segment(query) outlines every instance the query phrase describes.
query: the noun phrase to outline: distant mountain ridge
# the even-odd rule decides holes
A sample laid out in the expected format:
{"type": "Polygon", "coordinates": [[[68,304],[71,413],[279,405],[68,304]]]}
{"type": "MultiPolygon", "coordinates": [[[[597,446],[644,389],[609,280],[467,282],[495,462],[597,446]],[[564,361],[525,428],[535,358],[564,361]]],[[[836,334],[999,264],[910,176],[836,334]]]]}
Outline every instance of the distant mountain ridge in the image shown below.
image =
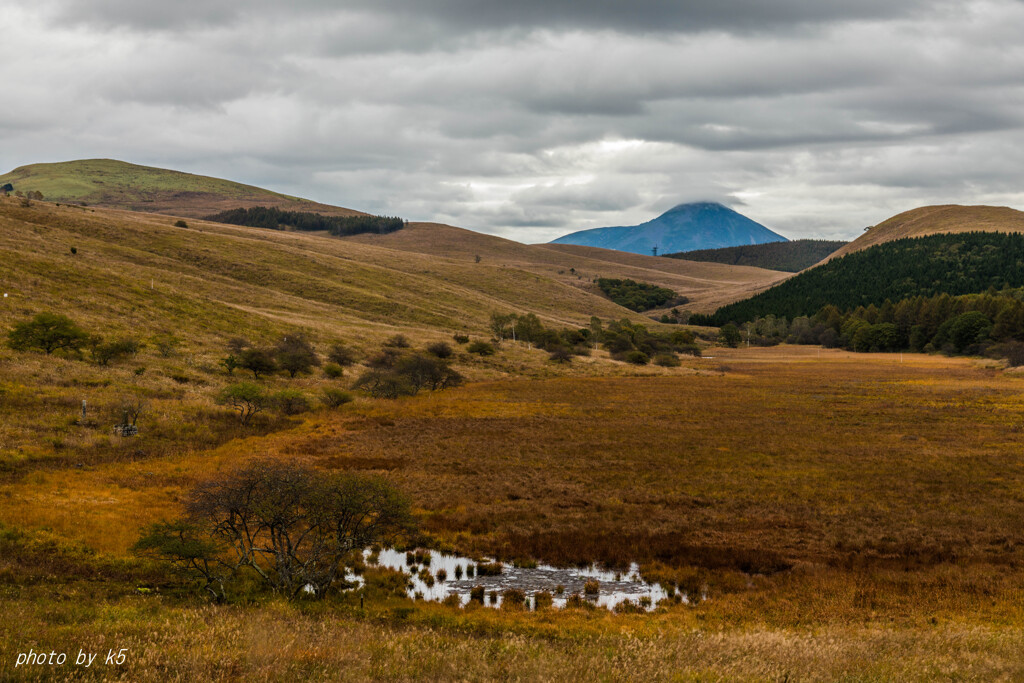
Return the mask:
{"type": "Polygon", "coordinates": [[[667,253],[776,242],[786,242],[786,238],[735,211],[716,202],[698,202],[678,205],[655,219],[638,225],[600,228],[578,231],[553,240],[551,244],[572,244],[618,250],[640,254],[652,254],[655,248],[660,253],[667,253]]]}

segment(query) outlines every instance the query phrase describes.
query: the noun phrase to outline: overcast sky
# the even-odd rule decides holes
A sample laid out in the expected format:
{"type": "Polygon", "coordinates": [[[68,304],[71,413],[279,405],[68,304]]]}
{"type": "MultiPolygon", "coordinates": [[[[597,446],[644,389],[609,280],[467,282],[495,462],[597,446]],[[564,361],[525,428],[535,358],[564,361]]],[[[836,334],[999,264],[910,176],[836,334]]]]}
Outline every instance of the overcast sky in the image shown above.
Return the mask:
{"type": "Polygon", "coordinates": [[[851,238],[898,211],[935,203],[995,204],[1024,209],[1024,1],[930,2],[878,0],[705,0],[695,1],[471,0],[248,0],[0,0],[0,173],[27,163],[105,157],[232,179],[347,207],[419,220],[438,220],[531,243],[580,229],[642,222],[683,201],[719,200],[788,237],[851,238]]]}

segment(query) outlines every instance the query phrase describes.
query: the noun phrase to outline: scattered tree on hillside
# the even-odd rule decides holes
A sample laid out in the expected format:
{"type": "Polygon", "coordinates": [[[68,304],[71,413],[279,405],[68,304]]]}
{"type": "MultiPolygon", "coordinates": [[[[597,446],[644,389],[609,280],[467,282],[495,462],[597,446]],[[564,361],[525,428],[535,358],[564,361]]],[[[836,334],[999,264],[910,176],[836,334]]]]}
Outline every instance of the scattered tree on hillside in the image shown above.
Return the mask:
{"type": "Polygon", "coordinates": [[[249,348],[243,350],[238,358],[238,366],[244,369],[251,371],[256,379],[259,379],[261,375],[275,373],[278,369],[278,364],[275,358],[275,354],[273,349],[260,348],[249,348]]]}
{"type": "Polygon", "coordinates": [[[218,403],[229,406],[237,411],[242,425],[247,426],[255,415],[263,411],[269,401],[269,397],[263,388],[258,385],[242,382],[225,387],[218,396],[218,403]]]}
{"type": "Polygon", "coordinates": [[[310,372],[313,367],[319,367],[321,362],[312,345],[301,333],[293,333],[281,338],[276,345],[274,352],[275,360],[280,368],[289,373],[290,377],[294,378],[296,374],[310,372]]]}
{"type": "Polygon", "coordinates": [[[89,335],[65,315],[43,312],[36,315],[32,320],[16,324],[8,333],[8,344],[11,349],[22,351],[32,349],[42,350],[48,355],[59,350],[78,352],[89,339],[89,335]]]}

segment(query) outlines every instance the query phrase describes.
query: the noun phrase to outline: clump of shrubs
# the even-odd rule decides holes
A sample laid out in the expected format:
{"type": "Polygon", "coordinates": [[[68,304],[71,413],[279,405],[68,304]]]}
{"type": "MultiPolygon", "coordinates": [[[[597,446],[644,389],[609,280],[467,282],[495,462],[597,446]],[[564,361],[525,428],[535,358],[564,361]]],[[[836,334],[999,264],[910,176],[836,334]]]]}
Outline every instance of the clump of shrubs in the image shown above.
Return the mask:
{"type": "Polygon", "coordinates": [[[515,588],[509,588],[502,591],[502,609],[513,610],[519,610],[524,608],[526,601],[526,595],[522,590],[515,588]]]}
{"type": "Polygon", "coordinates": [[[460,334],[453,335],[453,340],[458,344],[466,344],[470,341],[470,337],[466,335],[460,334]]]}
{"type": "Polygon", "coordinates": [[[96,364],[105,366],[117,360],[136,355],[142,346],[138,340],[128,337],[116,340],[106,341],[101,337],[94,336],[90,338],[89,347],[91,357],[96,364]]]}
{"type": "Polygon", "coordinates": [[[271,397],[271,402],[274,407],[282,413],[289,416],[296,415],[307,412],[312,408],[309,399],[301,391],[289,389],[285,389],[275,393],[271,397]]]}
{"type": "Polygon", "coordinates": [[[682,364],[678,357],[673,353],[658,353],[653,359],[654,364],[663,367],[678,367],[682,364]]]}
{"type": "Polygon", "coordinates": [[[327,387],[321,393],[321,402],[326,406],[332,408],[338,408],[354,400],[352,394],[346,391],[331,387],[327,387]]]}
{"type": "Polygon", "coordinates": [[[553,595],[548,591],[539,591],[534,596],[534,604],[536,610],[551,608],[553,605],[553,595]]]}
{"type": "Polygon", "coordinates": [[[598,579],[592,578],[587,580],[584,584],[584,594],[590,596],[595,596],[599,594],[600,590],[600,585],[598,579]]]}
{"type": "Polygon", "coordinates": [[[453,350],[450,345],[444,342],[436,342],[428,345],[426,348],[427,352],[441,359],[447,359],[453,355],[453,350]]]}
{"type": "Polygon", "coordinates": [[[323,372],[326,377],[330,379],[340,379],[344,374],[344,367],[336,363],[329,362],[323,365],[323,372]]]}
{"type": "Polygon", "coordinates": [[[482,356],[490,356],[496,353],[495,347],[490,343],[480,340],[478,340],[471,343],[467,348],[468,352],[482,356]]]}
{"type": "Polygon", "coordinates": [[[493,563],[480,563],[476,565],[476,576],[500,576],[503,572],[503,565],[499,562],[495,562],[493,563]]]}
{"type": "Polygon", "coordinates": [[[638,365],[645,365],[649,363],[650,359],[648,355],[642,351],[637,350],[633,350],[625,353],[622,359],[631,364],[638,365]]]}
{"type": "Polygon", "coordinates": [[[411,352],[394,354],[393,349],[385,349],[381,355],[388,357],[364,372],[356,381],[353,388],[363,389],[376,398],[395,398],[414,395],[423,389],[438,390],[459,386],[463,381],[462,375],[448,365],[446,361],[433,355],[411,352]]]}
{"type": "Polygon", "coordinates": [[[474,602],[478,602],[480,605],[484,604],[485,594],[485,589],[483,585],[478,585],[471,588],[470,593],[470,600],[474,602]]]}

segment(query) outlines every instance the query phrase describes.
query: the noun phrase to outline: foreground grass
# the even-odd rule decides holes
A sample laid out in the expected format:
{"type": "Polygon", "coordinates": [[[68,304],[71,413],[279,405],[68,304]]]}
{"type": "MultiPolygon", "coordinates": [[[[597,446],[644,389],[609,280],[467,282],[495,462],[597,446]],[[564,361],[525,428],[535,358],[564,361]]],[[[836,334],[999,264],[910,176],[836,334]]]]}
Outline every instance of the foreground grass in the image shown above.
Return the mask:
{"type": "Polygon", "coordinates": [[[20,601],[5,603],[5,618],[0,630],[5,647],[0,665],[7,680],[231,681],[236,680],[601,680],[616,681],[851,680],[1015,680],[1024,675],[1019,653],[1024,644],[1022,630],[958,623],[894,629],[880,624],[784,629],[757,627],[709,629],[688,625],[686,616],[620,617],[567,614],[505,614],[483,609],[465,617],[443,607],[425,608],[403,620],[369,611],[306,609],[274,602],[257,608],[167,606],[152,598],[129,598],[101,605],[20,601]],[[29,649],[68,652],[73,659],[80,650],[101,653],[93,667],[13,667],[15,654],[29,649]],[[108,651],[127,650],[123,666],[103,664],[108,651]]]}
{"type": "Polygon", "coordinates": [[[673,374],[643,377],[574,377],[477,383],[460,389],[391,402],[361,402],[338,413],[320,411],[275,428],[177,451],[170,447],[136,459],[34,469],[0,482],[0,522],[25,529],[32,541],[8,547],[0,560],[0,675],[16,681],[82,675],[91,680],[537,680],[1015,680],[1024,676],[1019,653],[1023,638],[1024,457],[1020,450],[1022,380],[968,359],[843,353],[783,347],[764,350],[717,350],[673,374]],[[640,561],[645,576],[709,598],[697,605],[667,607],[643,616],[580,611],[536,613],[456,609],[367,594],[364,610],[353,594],[315,605],[286,605],[260,596],[255,603],[213,607],[174,589],[170,578],[126,555],[127,548],[148,521],[178,514],[180,494],[194,481],[263,454],[300,460],[325,468],[380,472],[411,494],[423,529],[443,548],[560,563],[640,561]],[[131,652],[124,666],[83,672],[12,669],[17,653],[28,649],[104,651],[115,647],[131,652]]]}

